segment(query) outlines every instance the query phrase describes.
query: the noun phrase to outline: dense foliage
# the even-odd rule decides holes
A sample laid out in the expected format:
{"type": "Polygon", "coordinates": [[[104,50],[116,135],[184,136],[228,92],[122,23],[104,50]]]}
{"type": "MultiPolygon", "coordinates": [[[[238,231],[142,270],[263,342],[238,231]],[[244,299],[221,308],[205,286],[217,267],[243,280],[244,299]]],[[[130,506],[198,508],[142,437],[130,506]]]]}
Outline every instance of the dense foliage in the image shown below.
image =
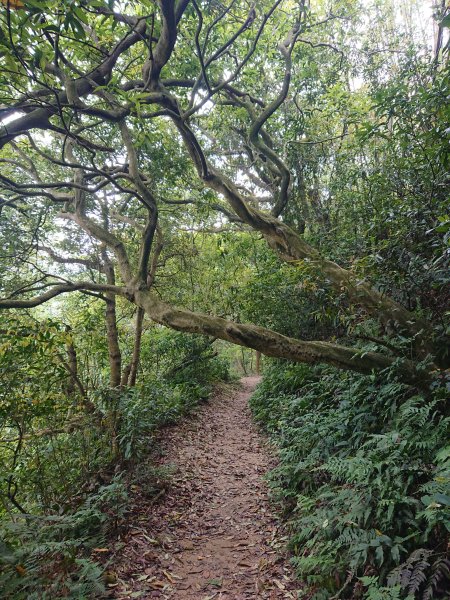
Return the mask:
{"type": "Polygon", "coordinates": [[[294,362],[268,362],[263,382],[253,401],[254,414],[280,447],[280,463],[271,480],[290,523],[297,572],[317,600],[328,598],[443,598],[448,579],[448,408],[450,219],[448,208],[450,149],[449,8],[444,0],[427,9],[420,0],[262,0],[253,4],[243,0],[123,0],[0,0],[0,585],[12,599],[101,596],[106,575],[95,562],[95,549],[126,525],[132,485],[154,492],[166,474],[154,472],[150,458],[156,431],[187,414],[233,371],[246,374],[260,366],[260,353],[294,362]]]}
{"type": "Polygon", "coordinates": [[[227,364],[218,356],[208,340],[152,328],[144,333],[143,352],[144,365],[137,386],[114,389],[109,387],[107,355],[104,339],[83,336],[92,326],[92,320],[98,325],[96,300],[84,307],[90,314],[72,310],[72,321],[78,320],[78,326],[72,329],[53,319],[12,315],[2,322],[5,327],[0,334],[1,363],[0,424],[2,439],[0,454],[2,473],[0,484],[0,587],[7,597],[18,598],[95,597],[105,589],[104,571],[97,565],[92,550],[120,532],[127,524],[126,516],[131,508],[129,494],[130,487],[146,490],[149,495],[157,493],[164,480],[164,473],[154,471],[151,461],[155,431],[176,421],[210,396],[212,383],[229,379],[227,364]],[[75,347],[78,366],[77,378],[81,391],[75,387],[68,362],[75,347]]]}
{"type": "Polygon", "coordinates": [[[271,475],[271,484],[276,497],[281,501],[288,518],[295,564],[300,580],[307,582],[315,598],[445,598],[450,580],[450,564],[446,548],[450,526],[450,449],[448,439],[450,421],[446,409],[446,389],[438,387],[426,396],[397,382],[389,371],[379,378],[339,373],[329,368],[313,368],[274,362],[269,366],[252,402],[255,417],[269,431],[279,448],[279,464],[271,475]]]}

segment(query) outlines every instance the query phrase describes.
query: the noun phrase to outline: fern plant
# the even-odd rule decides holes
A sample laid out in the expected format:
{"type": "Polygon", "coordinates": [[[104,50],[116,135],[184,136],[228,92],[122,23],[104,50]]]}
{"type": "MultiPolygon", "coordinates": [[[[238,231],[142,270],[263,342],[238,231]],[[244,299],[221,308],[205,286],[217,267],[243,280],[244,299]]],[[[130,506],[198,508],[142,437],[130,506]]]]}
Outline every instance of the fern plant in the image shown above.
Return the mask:
{"type": "Polygon", "coordinates": [[[39,516],[26,515],[3,524],[0,533],[2,541],[0,545],[0,588],[2,592],[2,598],[13,600],[52,600],[56,598],[71,598],[76,599],[101,597],[105,591],[102,576],[103,571],[89,556],[90,550],[103,542],[111,526],[119,519],[123,518],[127,503],[126,491],[120,477],[115,477],[109,485],[101,487],[96,494],[90,495],[79,508],[70,514],[39,516]]]}
{"type": "Polygon", "coordinates": [[[308,583],[315,598],[383,598],[444,598],[445,587],[450,585],[445,552],[449,529],[449,453],[445,446],[450,422],[445,409],[445,390],[439,386],[427,397],[396,381],[394,373],[388,372],[378,378],[339,372],[328,367],[306,367],[273,362],[251,401],[255,417],[272,435],[279,448],[279,464],[269,477],[273,494],[283,508],[289,521],[294,564],[301,579],[308,583]]]}

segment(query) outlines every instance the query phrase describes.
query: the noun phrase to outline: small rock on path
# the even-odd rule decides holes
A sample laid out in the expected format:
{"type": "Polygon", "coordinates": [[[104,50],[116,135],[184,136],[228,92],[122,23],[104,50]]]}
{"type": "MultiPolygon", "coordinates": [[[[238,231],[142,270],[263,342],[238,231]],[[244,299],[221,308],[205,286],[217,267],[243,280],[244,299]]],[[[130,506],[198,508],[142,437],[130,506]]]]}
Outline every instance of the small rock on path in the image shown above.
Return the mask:
{"type": "Polygon", "coordinates": [[[120,555],[115,557],[118,583],[111,591],[114,598],[155,598],[171,600],[209,600],[288,599],[297,598],[295,583],[278,532],[279,525],[269,505],[266,486],[263,477],[270,467],[271,458],[266,445],[251,420],[248,400],[258,381],[257,377],[242,378],[242,387],[230,395],[219,394],[201,407],[197,413],[176,427],[164,429],[162,436],[163,458],[160,464],[175,464],[177,470],[167,492],[155,502],[141,503],[132,519],[135,525],[126,536],[120,555]]]}

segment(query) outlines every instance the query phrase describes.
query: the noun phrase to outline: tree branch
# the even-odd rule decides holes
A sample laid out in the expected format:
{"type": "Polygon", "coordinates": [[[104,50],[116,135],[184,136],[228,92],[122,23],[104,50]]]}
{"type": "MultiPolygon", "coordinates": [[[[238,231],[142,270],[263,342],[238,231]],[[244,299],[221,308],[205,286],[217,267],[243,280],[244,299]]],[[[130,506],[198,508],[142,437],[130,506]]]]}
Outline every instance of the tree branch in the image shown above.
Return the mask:
{"type": "Polygon", "coordinates": [[[110,292],[125,297],[129,297],[129,292],[123,287],[105,284],[97,284],[90,282],[76,282],[64,284],[56,284],[49,291],[34,297],[26,299],[0,299],[0,309],[21,309],[32,308],[41,305],[58,296],[65,293],[84,290],[91,291],[110,292]]]}
{"type": "Polygon", "coordinates": [[[286,336],[262,327],[232,322],[222,318],[172,307],[157,298],[151,291],[137,291],[134,295],[135,303],[144,309],[151,319],[175,330],[206,335],[257,350],[266,355],[309,364],[326,363],[342,369],[368,374],[397,366],[399,377],[409,384],[425,385],[430,374],[417,372],[412,361],[394,359],[379,353],[366,352],[327,342],[304,341],[286,336]]]}
{"type": "MultiPolygon", "coordinates": [[[[91,92],[98,86],[104,85],[111,75],[112,70],[122,53],[142,39],[146,28],[145,20],[140,20],[128,34],[118,42],[109,55],[96,69],[73,82],[73,90],[79,98],[85,96],[91,92]]],[[[18,136],[32,129],[46,129],[50,127],[50,116],[60,113],[60,107],[68,103],[69,99],[66,90],[56,93],[55,103],[48,103],[43,107],[39,107],[7,124],[0,124],[0,148],[18,136]]],[[[20,111],[20,105],[15,105],[15,111],[20,111]]]]}
{"type": "Polygon", "coordinates": [[[124,244],[113,234],[109,232],[85,215],[79,212],[66,212],[62,213],[58,213],[58,217],[70,220],[79,225],[82,229],[95,238],[105,243],[114,253],[117,259],[120,272],[124,283],[129,283],[133,276],[130,262],[124,244]]]}

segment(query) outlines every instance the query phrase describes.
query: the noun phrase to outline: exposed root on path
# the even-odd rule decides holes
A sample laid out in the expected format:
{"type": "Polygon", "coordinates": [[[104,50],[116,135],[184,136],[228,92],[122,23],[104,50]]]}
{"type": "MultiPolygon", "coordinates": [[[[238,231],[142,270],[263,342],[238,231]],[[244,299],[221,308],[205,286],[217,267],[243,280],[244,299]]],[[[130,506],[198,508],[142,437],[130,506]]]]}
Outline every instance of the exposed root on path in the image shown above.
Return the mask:
{"type": "Polygon", "coordinates": [[[266,486],[262,478],[269,468],[270,458],[264,443],[251,420],[247,401],[259,379],[250,377],[242,379],[242,388],[229,396],[219,395],[202,407],[197,414],[177,427],[164,431],[162,444],[164,455],[160,463],[176,465],[176,472],[169,490],[158,499],[138,507],[135,525],[130,531],[114,567],[120,579],[112,591],[114,598],[155,598],[175,600],[228,600],[297,598],[290,568],[282,550],[283,543],[278,534],[278,523],[268,504],[266,486]]]}

